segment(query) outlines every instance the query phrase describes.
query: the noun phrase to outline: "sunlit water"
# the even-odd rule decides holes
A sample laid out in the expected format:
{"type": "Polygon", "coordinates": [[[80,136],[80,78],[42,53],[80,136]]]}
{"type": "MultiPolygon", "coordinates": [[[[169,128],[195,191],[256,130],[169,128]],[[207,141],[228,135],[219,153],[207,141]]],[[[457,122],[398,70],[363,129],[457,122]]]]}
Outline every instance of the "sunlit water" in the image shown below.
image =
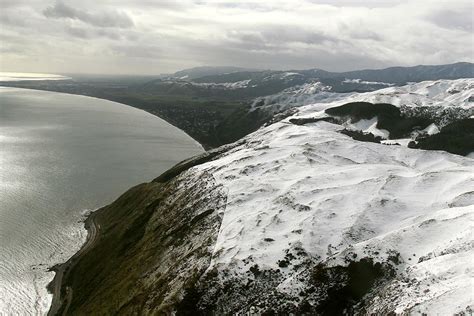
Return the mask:
{"type": "Polygon", "coordinates": [[[15,81],[23,81],[28,80],[26,81],[47,80],[65,80],[70,79],[72,78],[60,75],[50,74],[32,73],[28,73],[8,72],[0,72],[0,81],[2,82],[15,81]]]}
{"type": "Polygon", "coordinates": [[[47,270],[51,265],[65,261],[80,248],[86,236],[82,223],[86,210],[92,210],[111,202],[127,189],[132,186],[152,179],[179,161],[203,151],[201,147],[186,134],[162,120],[145,112],[117,103],[87,97],[12,88],[0,88],[0,314],[17,315],[46,313],[52,299],[45,287],[55,275],[47,270]]]}

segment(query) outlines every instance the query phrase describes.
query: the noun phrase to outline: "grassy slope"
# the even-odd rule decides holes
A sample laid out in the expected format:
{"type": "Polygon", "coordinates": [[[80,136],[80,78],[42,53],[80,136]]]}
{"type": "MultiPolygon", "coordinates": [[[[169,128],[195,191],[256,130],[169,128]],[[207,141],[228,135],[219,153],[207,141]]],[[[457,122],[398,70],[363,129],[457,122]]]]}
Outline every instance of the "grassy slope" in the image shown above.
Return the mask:
{"type": "Polygon", "coordinates": [[[73,295],[67,313],[76,315],[109,314],[118,313],[123,315],[146,314],[152,309],[155,313],[168,313],[171,306],[181,299],[183,291],[192,286],[208,266],[210,259],[210,246],[214,243],[220,224],[218,212],[225,204],[225,195],[209,174],[196,174],[192,176],[174,178],[164,183],[155,182],[139,185],[129,190],[112,204],[97,211],[96,220],[100,226],[99,242],[79,259],[71,268],[63,283],[63,290],[67,285],[73,289],[73,295]]]}

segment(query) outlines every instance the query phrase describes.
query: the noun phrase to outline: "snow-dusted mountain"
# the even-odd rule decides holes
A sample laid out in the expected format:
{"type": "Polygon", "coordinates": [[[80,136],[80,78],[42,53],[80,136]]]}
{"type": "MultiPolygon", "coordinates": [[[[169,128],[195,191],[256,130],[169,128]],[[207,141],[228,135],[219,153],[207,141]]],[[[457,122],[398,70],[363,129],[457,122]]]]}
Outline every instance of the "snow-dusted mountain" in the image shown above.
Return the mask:
{"type": "MultiPolygon", "coordinates": [[[[318,268],[330,269],[366,258],[389,266],[390,273],[379,278],[386,278],[369,291],[362,306],[345,306],[353,311],[382,314],[411,312],[451,314],[469,311],[473,303],[474,276],[471,272],[474,241],[472,233],[474,216],[474,160],[442,152],[427,151],[355,141],[340,133],[341,126],[323,121],[296,126],[289,121],[302,115],[323,116],[324,109],[355,101],[367,101],[410,106],[446,106],[472,109],[473,103],[469,99],[474,90],[474,80],[427,82],[407,87],[386,89],[333,102],[308,105],[295,115],[251,134],[243,142],[218,159],[194,168],[213,175],[227,191],[227,206],[221,213],[222,221],[208,271],[217,270],[220,288],[216,297],[221,312],[262,312],[272,308],[277,312],[290,311],[273,306],[274,300],[283,296],[285,304],[317,306],[330,295],[329,291],[317,288],[312,276],[318,268]],[[223,289],[230,284],[248,295],[252,304],[232,297],[236,294],[223,289]],[[271,279],[260,274],[271,273],[271,279]]],[[[327,278],[331,280],[332,272],[328,272],[327,278]]]]}
{"type": "MultiPolygon", "coordinates": [[[[469,108],[473,106],[474,98],[472,94],[474,87],[474,79],[459,79],[453,80],[425,81],[402,86],[390,87],[372,92],[364,93],[341,93],[333,92],[330,86],[326,86],[319,82],[292,87],[275,94],[256,99],[253,104],[252,109],[260,108],[269,112],[273,113],[293,107],[301,107],[306,105],[324,103],[331,103],[326,107],[331,107],[345,103],[362,101],[376,103],[386,103],[398,106],[421,107],[421,106],[442,107],[457,106],[455,107],[469,108]]],[[[314,107],[310,106],[308,108],[310,112],[314,111],[314,107]]]]}
{"type": "MultiPolygon", "coordinates": [[[[412,137],[421,144],[427,139],[445,146],[442,140],[431,138],[445,135],[465,151],[472,152],[474,79],[426,82],[361,94],[334,94],[300,107],[290,105],[306,104],[300,97],[306,94],[293,91],[296,99],[284,98],[293,110],[285,118],[267,125],[239,141],[183,162],[150,183],[133,188],[111,205],[97,212],[95,218],[102,230],[99,244],[84,255],[71,271],[82,278],[66,278],[65,285],[72,287],[74,293],[68,307],[70,312],[87,313],[95,311],[149,314],[305,314],[310,315],[365,314],[410,314],[469,315],[474,310],[472,259],[474,255],[474,159],[440,150],[427,150],[360,140],[370,135],[388,139],[401,135],[412,137]],[[455,142],[466,139],[461,145],[455,142]]],[[[318,93],[329,93],[317,85],[318,93]]]]}

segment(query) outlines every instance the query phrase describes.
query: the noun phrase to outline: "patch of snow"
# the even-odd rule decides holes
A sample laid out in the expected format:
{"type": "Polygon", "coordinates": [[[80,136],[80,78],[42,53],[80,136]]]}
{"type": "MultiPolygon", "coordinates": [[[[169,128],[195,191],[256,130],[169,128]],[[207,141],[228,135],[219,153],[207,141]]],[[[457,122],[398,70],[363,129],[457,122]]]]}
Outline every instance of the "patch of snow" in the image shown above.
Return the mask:
{"type": "Polygon", "coordinates": [[[303,106],[305,105],[323,102],[331,102],[335,100],[339,100],[345,98],[349,94],[331,92],[331,87],[318,82],[308,83],[286,89],[279,93],[255,99],[251,107],[251,111],[258,109],[262,110],[268,113],[277,113],[290,108],[303,106]]]}
{"type": "Polygon", "coordinates": [[[433,123],[432,123],[424,129],[423,128],[422,133],[425,133],[429,135],[433,135],[439,133],[440,131],[438,127],[433,123]]]}
{"type": "Polygon", "coordinates": [[[347,79],[347,78],[343,81],[342,82],[343,84],[346,83],[366,84],[367,85],[379,85],[390,86],[394,86],[394,84],[390,83],[381,82],[369,81],[364,81],[361,79],[347,79]]]}
{"type": "Polygon", "coordinates": [[[348,129],[351,130],[361,131],[365,133],[371,133],[375,136],[378,136],[388,140],[390,132],[384,129],[378,129],[376,126],[378,121],[377,117],[373,117],[371,120],[362,119],[354,123],[352,123],[348,122],[343,125],[348,129]]]}
{"type": "Polygon", "coordinates": [[[402,138],[400,139],[395,139],[387,140],[389,139],[383,140],[381,142],[382,144],[389,145],[393,145],[398,144],[405,147],[408,147],[408,144],[413,140],[410,138],[402,138]]]}
{"type": "Polygon", "coordinates": [[[231,89],[238,89],[247,88],[248,85],[251,80],[252,79],[247,79],[249,80],[244,80],[236,82],[226,83],[219,84],[222,85],[226,88],[231,89]]]}
{"type": "MultiPolygon", "coordinates": [[[[221,88],[226,89],[232,90],[239,89],[247,88],[249,83],[252,80],[250,79],[246,80],[244,80],[235,82],[215,83],[201,83],[191,82],[192,85],[203,87],[221,88]]],[[[256,86],[251,86],[254,87],[256,86]]]]}
{"type": "Polygon", "coordinates": [[[303,76],[302,74],[294,72],[285,72],[282,76],[282,78],[284,78],[292,76],[303,76]]]}

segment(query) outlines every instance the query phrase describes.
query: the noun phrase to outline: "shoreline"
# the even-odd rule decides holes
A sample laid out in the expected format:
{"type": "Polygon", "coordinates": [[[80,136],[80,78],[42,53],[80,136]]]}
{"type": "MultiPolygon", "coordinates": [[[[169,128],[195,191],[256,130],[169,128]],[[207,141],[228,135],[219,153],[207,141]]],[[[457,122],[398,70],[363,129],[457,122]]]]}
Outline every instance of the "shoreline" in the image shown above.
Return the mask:
{"type": "MultiPolygon", "coordinates": [[[[63,315],[67,315],[67,311],[71,302],[73,293],[71,288],[63,284],[63,280],[67,278],[71,270],[82,257],[86,253],[95,246],[100,239],[100,231],[101,225],[97,218],[100,211],[107,207],[106,205],[91,212],[83,222],[84,226],[87,231],[87,235],[86,240],[79,250],[69,258],[66,262],[55,265],[49,268],[50,271],[55,272],[55,276],[47,286],[47,290],[52,296],[52,301],[47,314],[48,316],[63,315]]],[[[229,149],[227,145],[220,150],[204,151],[202,154],[187,158],[178,163],[148,183],[164,183],[175,177],[184,171],[194,166],[210,160],[229,149]]]]}
{"type": "Polygon", "coordinates": [[[97,212],[103,208],[100,208],[90,213],[84,221],[84,227],[87,231],[87,235],[86,240],[79,250],[70,257],[66,262],[55,265],[49,268],[49,271],[55,272],[55,276],[47,286],[47,290],[52,296],[52,301],[47,313],[48,316],[59,315],[66,315],[68,307],[70,303],[72,295],[72,290],[68,287],[64,288],[63,279],[68,276],[71,269],[80,259],[83,254],[87,253],[87,251],[93,247],[99,238],[100,225],[96,221],[97,212]]]}
{"type": "MultiPolygon", "coordinates": [[[[38,298],[44,299],[52,294],[52,298],[46,300],[44,305],[41,306],[42,312],[51,315],[63,314],[67,309],[72,297],[72,291],[62,283],[69,277],[71,269],[81,260],[82,256],[95,246],[99,238],[101,225],[97,222],[98,215],[100,214],[96,212],[108,205],[104,204],[81,219],[77,227],[81,232],[81,237],[74,248],[79,250],[73,252],[69,257],[64,257],[55,262],[61,262],[56,264],[54,262],[46,263],[45,272],[54,272],[54,276],[50,276],[46,278],[44,283],[40,286],[42,290],[38,294],[38,298]],[[84,241],[84,234],[83,227],[88,232],[84,241]]],[[[49,93],[57,93],[85,98],[92,98],[98,100],[115,103],[119,106],[125,107],[144,112],[148,115],[157,118],[179,130],[179,132],[189,137],[190,141],[194,143],[193,147],[199,148],[198,152],[205,153],[204,146],[183,130],[177,127],[161,117],[142,109],[126,104],[110,100],[92,96],[38,89],[33,89],[9,86],[2,86],[0,83],[0,89],[10,89],[49,93]]],[[[182,159],[188,158],[188,154],[183,157],[177,159],[177,163],[182,159]]],[[[124,192],[118,192],[117,197],[121,195],[124,192]]],[[[135,185],[130,184],[126,189],[135,185]]],[[[150,182],[154,179],[146,180],[150,182]]]]}

